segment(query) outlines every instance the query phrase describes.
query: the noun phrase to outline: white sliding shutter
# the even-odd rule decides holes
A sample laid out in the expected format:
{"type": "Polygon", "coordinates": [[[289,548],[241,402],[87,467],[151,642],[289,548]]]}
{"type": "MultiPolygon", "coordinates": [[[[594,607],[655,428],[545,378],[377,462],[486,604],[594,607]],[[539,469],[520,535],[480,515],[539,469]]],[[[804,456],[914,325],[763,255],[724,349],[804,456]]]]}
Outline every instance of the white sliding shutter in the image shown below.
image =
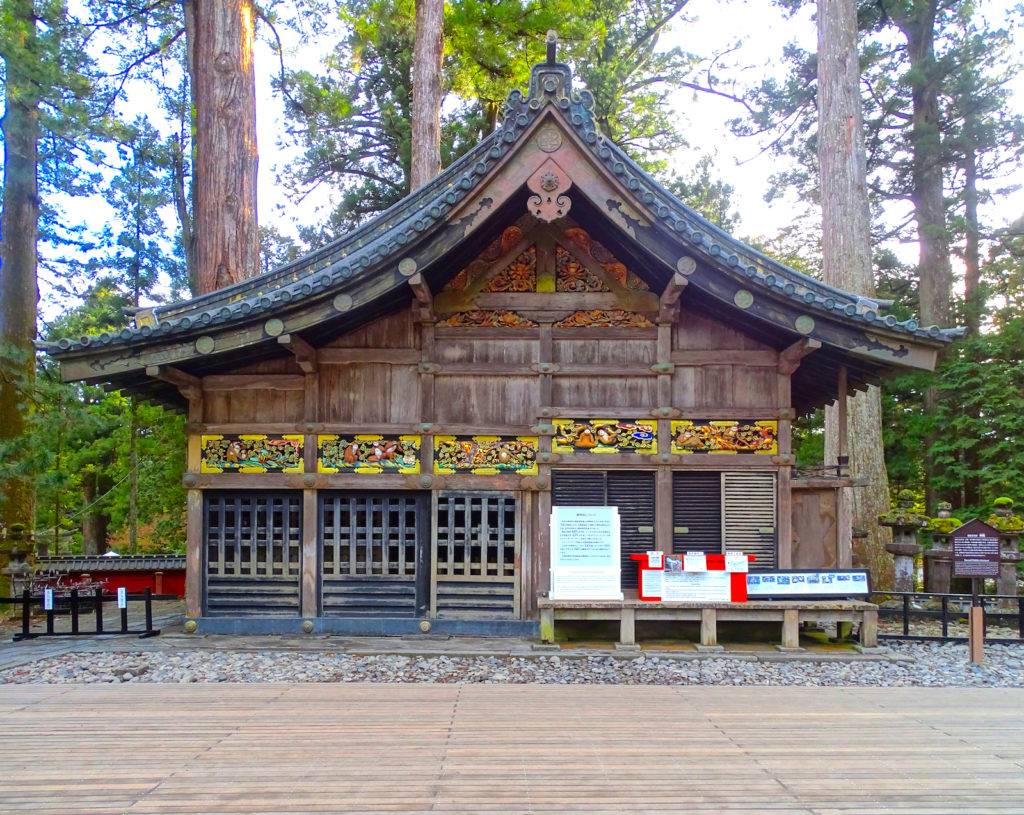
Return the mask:
{"type": "Polygon", "coordinates": [[[776,567],[777,516],[776,501],[776,475],[772,473],[725,472],[723,476],[723,528],[725,549],[755,555],[757,560],[752,564],[751,569],[771,569],[776,567]]]}

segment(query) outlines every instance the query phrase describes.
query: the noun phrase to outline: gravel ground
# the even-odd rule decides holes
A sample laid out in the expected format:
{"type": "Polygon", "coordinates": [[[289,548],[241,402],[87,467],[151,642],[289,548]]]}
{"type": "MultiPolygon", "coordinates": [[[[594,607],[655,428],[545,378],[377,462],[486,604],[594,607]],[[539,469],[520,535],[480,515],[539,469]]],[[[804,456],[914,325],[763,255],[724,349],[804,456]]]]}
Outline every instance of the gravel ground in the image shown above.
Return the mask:
{"type": "Polygon", "coordinates": [[[346,655],[341,653],[212,651],[69,653],[0,672],[0,684],[46,683],[339,682],[409,683],[582,684],[872,686],[1024,686],[1024,646],[986,646],[984,667],[966,665],[966,645],[895,643],[887,653],[839,658],[833,653],[819,657],[769,652],[706,656],[688,652],[669,655],[540,655],[530,658],[459,656],[346,655]]]}

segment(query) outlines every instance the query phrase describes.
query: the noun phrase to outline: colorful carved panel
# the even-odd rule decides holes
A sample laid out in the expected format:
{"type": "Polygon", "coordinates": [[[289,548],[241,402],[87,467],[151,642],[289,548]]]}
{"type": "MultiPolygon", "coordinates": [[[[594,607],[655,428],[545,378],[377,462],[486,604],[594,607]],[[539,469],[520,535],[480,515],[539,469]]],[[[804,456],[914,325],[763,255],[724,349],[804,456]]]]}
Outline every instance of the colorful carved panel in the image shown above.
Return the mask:
{"type": "Polygon", "coordinates": [[[320,435],[318,439],[317,471],[321,473],[349,472],[370,473],[395,472],[405,474],[415,474],[420,472],[419,454],[421,441],[418,435],[403,435],[389,438],[382,435],[356,435],[352,436],[320,435]]]}
{"type": "Polygon", "coordinates": [[[645,316],[636,312],[619,309],[612,310],[584,310],[578,311],[554,324],[555,327],[651,327],[655,325],[645,316]]]}
{"type": "MultiPolygon", "coordinates": [[[[565,229],[564,236],[579,250],[594,260],[609,277],[625,288],[632,290],[646,291],[650,288],[644,281],[632,272],[599,242],[592,239],[586,231],[577,227],[565,229]]],[[[560,248],[556,263],[558,278],[557,288],[561,291],[609,291],[608,287],[593,273],[585,270],[586,274],[581,277],[588,281],[587,286],[598,286],[598,288],[580,287],[581,265],[565,250],[560,248]]]]}
{"type": "Polygon", "coordinates": [[[535,321],[525,318],[515,312],[505,311],[474,310],[456,313],[446,319],[439,321],[440,325],[459,327],[509,327],[513,328],[534,327],[538,325],[535,321]]]}
{"type": "Polygon", "coordinates": [[[671,422],[672,441],[671,453],[716,453],[777,454],[777,421],[731,420],[684,420],[671,422]]]}
{"type": "Polygon", "coordinates": [[[654,422],[625,422],[613,419],[605,420],[554,419],[553,423],[556,429],[552,449],[556,453],[628,453],[649,454],[657,452],[656,426],[654,422]]]}
{"type": "Polygon", "coordinates": [[[562,292],[611,292],[610,288],[595,274],[574,258],[570,252],[559,246],[556,250],[556,290],[562,292]]]}
{"type": "Polygon", "coordinates": [[[234,472],[249,473],[284,472],[289,473],[303,473],[303,435],[272,436],[253,434],[249,435],[205,435],[201,437],[201,472],[208,473],[234,472]]]}
{"type": "Polygon", "coordinates": [[[509,471],[525,474],[536,474],[539,439],[535,437],[457,436],[435,436],[435,473],[446,474],[470,472],[476,474],[492,474],[509,471]]]}
{"type": "Polygon", "coordinates": [[[537,288],[536,257],[536,248],[531,246],[506,268],[489,280],[481,291],[487,292],[534,292],[537,288]]]}

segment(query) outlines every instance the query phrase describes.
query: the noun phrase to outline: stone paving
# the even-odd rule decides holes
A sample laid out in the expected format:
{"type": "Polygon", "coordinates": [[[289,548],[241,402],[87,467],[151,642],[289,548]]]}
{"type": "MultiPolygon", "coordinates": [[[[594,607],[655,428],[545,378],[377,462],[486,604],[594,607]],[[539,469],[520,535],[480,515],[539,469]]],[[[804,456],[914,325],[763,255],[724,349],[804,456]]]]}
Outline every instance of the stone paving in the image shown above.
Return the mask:
{"type": "MultiPolygon", "coordinates": [[[[577,684],[1024,687],[1024,645],[987,645],[983,667],[967,665],[964,644],[892,642],[877,650],[830,643],[824,632],[804,639],[805,649],[786,653],[764,643],[731,644],[714,653],[684,642],[651,642],[642,650],[616,650],[611,642],[576,643],[553,649],[524,638],[435,637],[358,638],[329,636],[253,637],[184,634],[180,603],[162,603],[155,609],[155,624],[164,632],[158,637],[143,640],[132,636],[45,638],[15,643],[6,638],[0,644],[0,684],[345,682],[454,684],[577,684]]],[[[883,621],[882,628],[895,630],[896,621],[883,621]]],[[[992,632],[1009,637],[1016,632],[992,632]]]]}

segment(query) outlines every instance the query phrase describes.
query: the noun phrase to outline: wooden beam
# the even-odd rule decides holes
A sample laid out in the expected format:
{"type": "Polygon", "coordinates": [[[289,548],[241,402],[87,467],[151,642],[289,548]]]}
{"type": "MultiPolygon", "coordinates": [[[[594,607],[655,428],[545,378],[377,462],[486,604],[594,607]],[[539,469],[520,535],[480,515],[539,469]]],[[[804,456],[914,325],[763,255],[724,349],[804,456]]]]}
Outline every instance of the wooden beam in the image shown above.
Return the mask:
{"type": "Polygon", "coordinates": [[[278,336],[277,342],[293,353],[300,368],[304,374],[311,374],[317,371],[317,350],[298,335],[289,333],[278,336]]]}
{"type": "Polygon", "coordinates": [[[689,283],[688,278],[678,272],[676,272],[661,294],[660,299],[659,321],[668,321],[673,319],[674,313],[678,302],[683,291],[689,283]]]}
{"type": "Polygon", "coordinates": [[[784,349],[779,355],[778,367],[781,374],[790,375],[796,371],[800,364],[802,358],[821,348],[823,344],[819,341],[811,338],[804,338],[784,349]]]}
{"type": "Polygon", "coordinates": [[[169,383],[177,387],[184,397],[190,401],[200,399],[202,394],[202,380],[198,377],[192,375],[173,367],[155,365],[146,367],[145,372],[148,377],[169,383]]]}
{"type": "Polygon", "coordinates": [[[415,310],[420,320],[434,320],[433,297],[432,293],[428,285],[420,273],[416,273],[407,281],[414,294],[418,306],[415,310]]]}
{"type": "Polygon", "coordinates": [[[320,364],[328,364],[335,365],[373,363],[415,365],[421,361],[421,352],[414,348],[357,348],[325,347],[318,350],[317,359],[320,364]]]}
{"type": "Polygon", "coordinates": [[[305,375],[299,374],[229,374],[207,376],[202,380],[205,391],[237,390],[303,390],[305,386],[305,375]]]}

